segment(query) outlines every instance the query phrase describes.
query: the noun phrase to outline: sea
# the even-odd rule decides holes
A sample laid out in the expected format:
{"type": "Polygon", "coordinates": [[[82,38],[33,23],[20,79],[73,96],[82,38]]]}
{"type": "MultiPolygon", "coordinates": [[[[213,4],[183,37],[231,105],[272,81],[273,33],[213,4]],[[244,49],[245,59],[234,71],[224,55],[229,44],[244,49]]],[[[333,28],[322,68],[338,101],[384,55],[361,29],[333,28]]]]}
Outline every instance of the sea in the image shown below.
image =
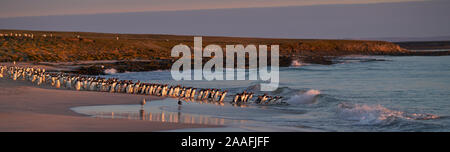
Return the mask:
{"type": "MultiPolygon", "coordinates": [[[[450,56],[355,56],[342,57],[334,59],[335,64],[327,65],[308,64],[294,61],[290,67],[280,67],[280,85],[275,91],[265,92],[260,91],[260,81],[248,81],[242,80],[236,81],[176,81],[172,79],[170,71],[163,71],[112,73],[103,77],[114,77],[123,80],[131,80],[144,82],[177,85],[199,88],[217,88],[228,91],[228,96],[223,103],[203,101],[183,101],[181,105],[177,104],[178,99],[168,98],[162,100],[148,101],[145,106],[141,106],[137,100],[136,104],[126,105],[113,105],[78,107],[71,108],[76,112],[103,119],[136,119],[144,121],[152,121],[199,124],[220,125],[225,127],[175,130],[172,131],[283,131],[354,132],[433,132],[450,131],[450,56]],[[243,91],[253,92],[257,95],[267,94],[275,96],[283,96],[283,104],[231,104],[232,96],[243,91]]],[[[255,69],[250,69],[245,73],[256,72],[255,69]]]]}

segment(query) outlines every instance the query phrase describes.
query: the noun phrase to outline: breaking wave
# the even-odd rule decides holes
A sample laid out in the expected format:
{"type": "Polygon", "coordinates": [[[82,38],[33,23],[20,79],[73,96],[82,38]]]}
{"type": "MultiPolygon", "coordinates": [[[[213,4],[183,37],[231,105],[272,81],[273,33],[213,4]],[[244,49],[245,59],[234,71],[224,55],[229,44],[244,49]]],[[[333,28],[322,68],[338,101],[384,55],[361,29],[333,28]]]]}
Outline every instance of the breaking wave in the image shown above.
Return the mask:
{"type": "Polygon", "coordinates": [[[301,94],[294,95],[287,100],[286,102],[290,104],[306,104],[315,103],[317,96],[321,93],[319,92],[321,91],[312,89],[305,92],[299,93],[301,94]]]}
{"type": "MultiPolygon", "coordinates": [[[[282,96],[286,99],[283,101],[289,104],[306,104],[315,103],[318,95],[322,94],[319,90],[311,89],[306,91],[292,88],[288,87],[280,87],[275,90],[276,91],[268,92],[264,92],[270,95],[282,96]]],[[[245,90],[252,92],[258,93],[262,94],[259,92],[260,88],[260,84],[255,84],[257,85],[252,85],[246,88],[245,90]]]]}
{"type": "Polygon", "coordinates": [[[338,110],[337,112],[339,117],[343,119],[352,121],[356,121],[356,124],[361,125],[388,125],[395,121],[399,119],[408,120],[422,120],[437,119],[441,117],[431,114],[408,113],[401,111],[392,110],[387,108],[380,105],[366,105],[342,103],[338,105],[338,110]]]}
{"type": "Polygon", "coordinates": [[[113,68],[108,69],[104,70],[104,73],[107,74],[116,74],[117,72],[117,70],[113,68]]]}
{"type": "Polygon", "coordinates": [[[292,60],[291,65],[291,66],[296,67],[298,67],[306,65],[307,64],[300,62],[302,61],[296,60],[292,60]]]}

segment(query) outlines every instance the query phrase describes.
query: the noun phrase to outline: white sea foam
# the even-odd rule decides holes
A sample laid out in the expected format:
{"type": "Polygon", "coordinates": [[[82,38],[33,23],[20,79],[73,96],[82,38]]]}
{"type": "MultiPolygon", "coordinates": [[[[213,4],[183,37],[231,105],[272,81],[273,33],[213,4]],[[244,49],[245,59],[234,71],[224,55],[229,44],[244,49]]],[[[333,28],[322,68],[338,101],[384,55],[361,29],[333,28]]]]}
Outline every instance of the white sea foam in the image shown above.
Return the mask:
{"type": "Polygon", "coordinates": [[[296,67],[303,66],[306,64],[301,62],[302,61],[297,60],[293,60],[291,64],[291,66],[296,67]]]}
{"type": "Polygon", "coordinates": [[[314,103],[316,99],[317,95],[319,95],[321,91],[312,89],[303,93],[296,95],[293,96],[286,101],[287,103],[292,104],[305,104],[314,103]]]}
{"type": "Polygon", "coordinates": [[[346,103],[342,103],[338,105],[338,110],[337,112],[339,117],[343,119],[352,121],[356,121],[356,124],[363,125],[386,125],[392,122],[397,119],[414,120],[421,120],[436,119],[440,117],[432,114],[424,114],[412,113],[412,114],[401,111],[392,110],[387,108],[380,105],[350,104],[346,103]]]}
{"type": "Polygon", "coordinates": [[[109,68],[111,69],[107,69],[103,72],[106,74],[116,74],[117,72],[117,70],[113,68],[109,68]]]}

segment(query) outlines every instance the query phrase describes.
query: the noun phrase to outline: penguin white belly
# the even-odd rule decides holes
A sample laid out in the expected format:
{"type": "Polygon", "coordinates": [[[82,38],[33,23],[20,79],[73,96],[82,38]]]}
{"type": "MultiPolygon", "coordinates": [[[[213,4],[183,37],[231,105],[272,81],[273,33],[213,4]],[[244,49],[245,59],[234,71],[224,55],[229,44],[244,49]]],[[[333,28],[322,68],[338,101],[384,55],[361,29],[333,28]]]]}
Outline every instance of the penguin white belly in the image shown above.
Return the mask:
{"type": "Polygon", "coordinates": [[[55,83],[55,88],[60,88],[61,84],[60,86],[60,81],[58,79],[55,83]]]}
{"type": "Polygon", "coordinates": [[[115,92],[116,83],[112,83],[114,84],[111,84],[109,92],[111,93],[115,92]]]}
{"type": "Polygon", "coordinates": [[[71,89],[72,88],[72,84],[70,80],[66,81],[66,87],[67,89],[71,89]]]}
{"type": "Polygon", "coordinates": [[[77,81],[75,85],[75,89],[78,91],[82,90],[81,89],[81,82],[79,81],[77,81]]]}

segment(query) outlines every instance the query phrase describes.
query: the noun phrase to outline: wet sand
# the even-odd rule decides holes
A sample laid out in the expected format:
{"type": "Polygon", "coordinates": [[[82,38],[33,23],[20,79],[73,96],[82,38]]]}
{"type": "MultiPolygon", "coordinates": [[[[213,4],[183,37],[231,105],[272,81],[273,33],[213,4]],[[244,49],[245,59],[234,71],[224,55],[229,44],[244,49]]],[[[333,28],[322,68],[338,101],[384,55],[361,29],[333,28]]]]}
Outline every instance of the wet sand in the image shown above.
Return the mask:
{"type": "Polygon", "coordinates": [[[70,107],[81,106],[104,105],[131,104],[138,104],[144,98],[148,100],[154,100],[161,99],[160,97],[114,93],[82,91],[76,91],[61,89],[55,89],[43,87],[36,87],[29,82],[0,79],[0,132],[7,132],[23,131],[28,132],[51,132],[55,131],[72,132],[117,132],[160,131],[178,129],[197,128],[222,127],[213,125],[187,124],[179,123],[159,122],[143,121],[139,120],[103,119],[90,117],[71,111],[70,107]]]}

